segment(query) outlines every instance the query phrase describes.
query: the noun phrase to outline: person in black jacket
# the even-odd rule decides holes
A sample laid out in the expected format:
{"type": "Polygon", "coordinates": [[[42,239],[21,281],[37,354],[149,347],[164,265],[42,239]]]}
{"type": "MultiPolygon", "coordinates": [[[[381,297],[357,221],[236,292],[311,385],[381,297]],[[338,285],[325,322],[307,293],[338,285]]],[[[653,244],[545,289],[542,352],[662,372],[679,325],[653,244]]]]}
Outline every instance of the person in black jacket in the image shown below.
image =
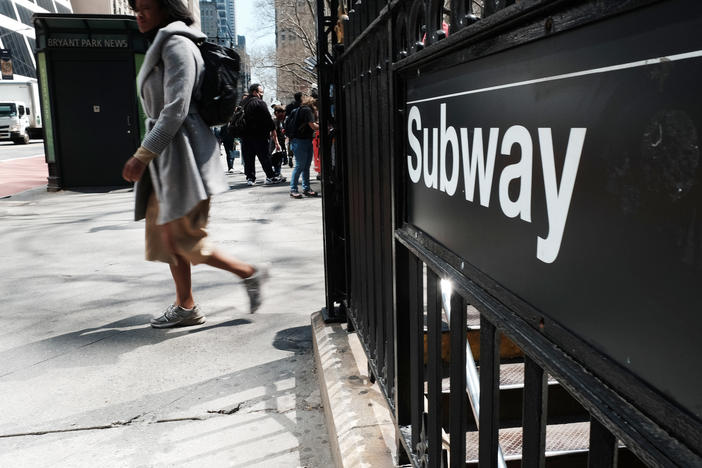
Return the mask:
{"type": "Polygon", "coordinates": [[[282,164],[286,163],[287,156],[285,149],[284,122],[285,118],[285,109],[280,105],[273,106],[274,114],[273,120],[275,127],[276,139],[271,139],[270,145],[271,157],[271,161],[276,175],[280,176],[282,164]],[[276,140],[280,149],[281,150],[276,150],[276,140]]]}
{"type": "MultiPolygon", "coordinates": [[[[302,100],[303,92],[296,92],[294,95],[294,101],[290,102],[285,108],[285,112],[286,118],[292,115],[292,111],[300,106],[302,100]]],[[[288,138],[288,146],[287,150],[288,161],[289,167],[293,168],[293,157],[294,155],[291,147],[290,147],[292,140],[291,138],[288,138]]]]}
{"type": "Polygon", "coordinates": [[[285,177],[277,176],[271,164],[269,145],[269,139],[275,139],[276,152],[281,150],[276,137],[275,128],[268,107],[263,100],[263,87],[256,83],[249,86],[249,96],[242,103],[245,113],[246,125],[244,134],[241,138],[242,157],[244,164],[244,169],[248,186],[254,186],[256,178],[255,160],[257,156],[266,176],[266,184],[277,184],[285,181],[285,177]]]}
{"type": "Polygon", "coordinates": [[[225,123],[219,130],[219,137],[225,149],[227,165],[229,174],[233,174],[234,152],[234,142],[235,138],[229,129],[229,125],[225,123]]]}

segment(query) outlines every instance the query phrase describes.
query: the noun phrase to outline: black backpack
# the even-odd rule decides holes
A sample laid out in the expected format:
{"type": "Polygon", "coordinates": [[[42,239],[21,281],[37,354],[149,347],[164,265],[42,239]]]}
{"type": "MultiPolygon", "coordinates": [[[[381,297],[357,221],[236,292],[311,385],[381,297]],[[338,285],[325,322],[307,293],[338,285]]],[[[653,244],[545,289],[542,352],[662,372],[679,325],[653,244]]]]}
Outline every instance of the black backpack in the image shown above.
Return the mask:
{"type": "Polygon", "coordinates": [[[228,128],[231,135],[236,138],[240,138],[244,136],[246,131],[246,126],[245,111],[243,103],[242,105],[236,106],[228,128]]]}
{"type": "Polygon", "coordinates": [[[235,110],[237,102],[237,85],[240,67],[240,56],[233,50],[207,41],[197,42],[205,67],[204,79],[198,104],[198,111],[205,122],[209,126],[217,126],[229,123],[235,115],[235,110]]]}
{"type": "Polygon", "coordinates": [[[291,111],[290,115],[286,119],[284,125],[284,131],[286,138],[292,139],[296,137],[298,130],[299,125],[297,123],[297,118],[300,107],[297,107],[291,111]]]}

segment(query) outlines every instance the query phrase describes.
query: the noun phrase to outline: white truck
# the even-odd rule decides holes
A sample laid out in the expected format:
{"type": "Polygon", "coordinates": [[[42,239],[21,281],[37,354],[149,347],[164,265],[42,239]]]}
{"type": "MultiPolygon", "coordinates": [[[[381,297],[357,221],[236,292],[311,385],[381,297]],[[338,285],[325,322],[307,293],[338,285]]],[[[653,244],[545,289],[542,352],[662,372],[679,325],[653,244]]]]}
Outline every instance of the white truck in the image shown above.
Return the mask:
{"type": "Polygon", "coordinates": [[[17,76],[12,80],[0,80],[0,141],[10,140],[17,144],[27,144],[30,138],[41,138],[43,134],[37,79],[17,76]]]}

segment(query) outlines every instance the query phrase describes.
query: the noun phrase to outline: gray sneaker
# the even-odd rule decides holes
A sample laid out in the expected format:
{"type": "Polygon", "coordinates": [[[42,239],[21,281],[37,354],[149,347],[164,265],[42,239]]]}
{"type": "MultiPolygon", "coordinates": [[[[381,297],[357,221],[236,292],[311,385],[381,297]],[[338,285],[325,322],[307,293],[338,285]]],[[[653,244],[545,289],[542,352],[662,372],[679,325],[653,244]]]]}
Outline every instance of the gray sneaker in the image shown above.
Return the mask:
{"type": "Polygon", "coordinates": [[[244,285],[248,294],[250,303],[250,313],[255,313],[262,303],[261,288],[263,284],[268,278],[269,264],[261,264],[259,265],[254,265],[255,271],[253,275],[243,280],[244,285]]]}
{"type": "Polygon", "coordinates": [[[172,303],[167,309],[164,314],[156,318],[151,319],[150,323],[153,328],[167,328],[179,326],[189,326],[201,324],[205,322],[205,317],[197,305],[196,305],[191,309],[185,309],[172,303]]]}
{"type": "Polygon", "coordinates": [[[272,178],[266,178],[265,180],[265,184],[269,185],[271,184],[275,184],[282,183],[286,181],[286,178],[283,176],[276,176],[272,178]]]}

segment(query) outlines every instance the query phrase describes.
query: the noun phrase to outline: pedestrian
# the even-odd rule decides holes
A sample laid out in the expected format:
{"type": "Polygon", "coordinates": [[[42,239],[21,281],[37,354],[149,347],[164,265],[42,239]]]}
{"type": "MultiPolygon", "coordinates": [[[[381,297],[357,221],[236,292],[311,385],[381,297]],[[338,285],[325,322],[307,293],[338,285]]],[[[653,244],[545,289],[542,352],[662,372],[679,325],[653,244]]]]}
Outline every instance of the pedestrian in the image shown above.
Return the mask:
{"type": "Polygon", "coordinates": [[[227,123],[220,128],[220,138],[225,150],[226,159],[228,168],[227,173],[231,174],[233,173],[234,155],[234,149],[235,137],[231,132],[227,123]]]}
{"type": "Polygon", "coordinates": [[[285,115],[285,108],[277,104],[274,108],[274,115],[273,120],[275,127],[275,140],[271,140],[270,148],[272,153],[271,160],[274,170],[279,177],[281,168],[287,158],[287,155],[284,149],[285,147],[284,125],[285,115]],[[276,150],[275,141],[278,141],[278,150],[276,150]]]}
{"type": "Polygon", "coordinates": [[[291,177],[290,188],[290,196],[293,198],[302,198],[303,195],[313,197],[318,194],[311,189],[309,178],[310,167],[313,157],[313,150],[312,141],[314,134],[319,128],[316,115],[316,101],[313,97],[305,96],[295,118],[295,133],[292,140],[291,146],[295,156],[295,166],[291,177]],[[298,181],[302,175],[302,185],[303,191],[301,195],[298,191],[298,181]]]}
{"type": "MultiPolygon", "coordinates": [[[[288,118],[292,115],[292,111],[297,108],[299,108],[303,96],[302,92],[296,92],[294,95],[294,100],[286,106],[285,111],[286,118],[288,118]]],[[[293,160],[294,154],[290,146],[293,138],[286,138],[287,146],[287,151],[288,161],[289,167],[293,168],[293,160]]]]}
{"type": "Polygon", "coordinates": [[[255,161],[257,157],[266,175],[266,184],[274,184],[285,182],[285,177],[276,176],[271,163],[269,147],[269,139],[275,139],[276,151],[280,150],[275,133],[275,128],[268,108],[262,98],[264,91],[262,86],[257,83],[249,86],[249,96],[242,103],[245,114],[246,125],[241,140],[242,155],[247,183],[250,187],[255,185],[256,176],[255,161]]]}
{"type": "Polygon", "coordinates": [[[288,104],[285,108],[285,110],[286,116],[290,116],[292,112],[294,109],[299,107],[301,103],[303,94],[302,92],[296,92],[294,95],[294,100],[288,104]]]}
{"type": "Polygon", "coordinates": [[[216,138],[198,113],[195,97],[199,95],[204,76],[204,62],[194,41],[205,40],[205,35],[189,26],[195,21],[182,0],[129,0],[130,7],[135,11],[138,28],[150,44],[137,79],[142,105],[146,115],[146,135],[137,151],[124,165],[123,178],[135,183],[135,220],[146,219],[146,260],[168,262],[175,287],[176,299],[161,316],[151,320],[151,327],[163,328],[201,324],[206,320],[199,306],[195,303],[191,286],[191,265],[204,264],[228,271],[242,278],[249,297],[251,313],[259,307],[261,300],[261,285],[267,276],[267,267],[251,265],[228,255],[213,246],[207,237],[206,227],[211,196],[229,189],[219,162],[219,146],[216,138]]]}

